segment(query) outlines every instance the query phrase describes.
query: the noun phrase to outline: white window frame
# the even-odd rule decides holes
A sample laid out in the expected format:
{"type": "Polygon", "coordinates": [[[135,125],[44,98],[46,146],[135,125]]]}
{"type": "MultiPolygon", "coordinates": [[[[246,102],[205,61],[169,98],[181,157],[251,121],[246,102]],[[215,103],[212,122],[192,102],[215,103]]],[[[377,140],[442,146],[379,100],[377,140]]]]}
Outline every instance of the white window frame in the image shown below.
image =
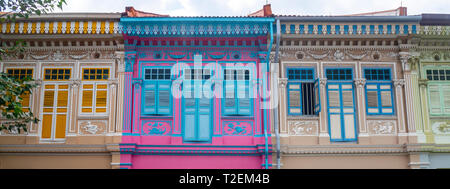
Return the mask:
{"type": "Polygon", "coordinates": [[[110,107],[110,96],[111,92],[110,89],[110,85],[108,81],[112,78],[112,67],[110,66],[80,66],[79,73],[79,77],[81,82],[79,88],[79,92],[78,90],[79,96],[78,111],[78,115],[83,116],[99,116],[97,117],[105,116],[109,115],[110,107]],[[103,84],[107,85],[107,90],[106,88],[107,93],[106,106],[106,112],[104,113],[96,113],[95,110],[96,107],[97,85],[103,85],[103,84]],[[83,80],[83,69],[109,69],[109,75],[108,80],[83,80]],[[83,92],[83,85],[88,85],[90,84],[94,85],[92,90],[93,90],[92,112],[88,113],[82,112],[83,92]]]}
{"type": "Polygon", "coordinates": [[[54,66],[42,66],[41,71],[42,80],[42,84],[40,100],[40,110],[39,119],[41,120],[39,123],[39,129],[38,131],[40,140],[44,142],[65,142],[68,134],[68,130],[70,127],[72,116],[70,116],[72,108],[71,103],[71,96],[72,90],[70,86],[71,82],[70,79],[72,79],[74,75],[74,67],[66,66],[60,66],[62,67],[54,66]],[[52,121],[51,136],[49,139],[45,138],[42,138],[43,126],[43,119],[44,111],[43,113],[44,103],[45,89],[45,85],[68,85],[68,97],[67,99],[68,103],[66,115],[66,119],[65,138],[61,139],[57,139],[55,138],[56,122],[56,117],[57,113],[55,113],[57,103],[57,98],[54,98],[54,106],[52,107],[56,107],[53,111],[52,116],[52,121]],[[70,69],[71,71],[69,80],[65,81],[46,81],[44,75],[45,77],[45,69],[70,69]]]}

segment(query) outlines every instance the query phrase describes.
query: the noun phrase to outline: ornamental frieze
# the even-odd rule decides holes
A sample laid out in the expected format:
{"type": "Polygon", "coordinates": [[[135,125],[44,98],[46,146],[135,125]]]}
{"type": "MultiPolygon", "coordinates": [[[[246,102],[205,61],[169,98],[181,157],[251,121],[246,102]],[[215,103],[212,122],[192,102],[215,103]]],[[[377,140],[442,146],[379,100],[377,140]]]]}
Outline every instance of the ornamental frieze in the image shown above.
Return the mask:
{"type": "Polygon", "coordinates": [[[333,61],[337,62],[350,61],[368,61],[372,62],[385,61],[397,61],[399,55],[397,52],[389,51],[367,50],[342,50],[336,49],[338,50],[312,50],[290,51],[281,51],[279,56],[282,61],[333,61]]]}
{"type": "Polygon", "coordinates": [[[368,128],[371,135],[392,135],[396,133],[396,121],[392,120],[369,120],[367,123],[368,128]]]}
{"type": "Polygon", "coordinates": [[[432,129],[433,133],[437,134],[441,134],[449,135],[450,133],[450,121],[446,120],[438,120],[433,122],[431,128],[432,126],[432,129]]]}
{"type": "Polygon", "coordinates": [[[101,135],[106,133],[107,121],[80,121],[79,124],[79,134],[82,135],[101,135]]]}
{"type": "Polygon", "coordinates": [[[313,136],[318,134],[318,121],[288,121],[289,133],[290,135],[299,136],[313,136]]]}
{"type": "Polygon", "coordinates": [[[117,56],[115,56],[115,51],[72,51],[68,50],[66,51],[56,50],[54,51],[27,51],[15,57],[5,57],[6,60],[33,60],[46,61],[44,60],[58,62],[71,60],[75,60],[98,59],[113,59],[117,56]]]}

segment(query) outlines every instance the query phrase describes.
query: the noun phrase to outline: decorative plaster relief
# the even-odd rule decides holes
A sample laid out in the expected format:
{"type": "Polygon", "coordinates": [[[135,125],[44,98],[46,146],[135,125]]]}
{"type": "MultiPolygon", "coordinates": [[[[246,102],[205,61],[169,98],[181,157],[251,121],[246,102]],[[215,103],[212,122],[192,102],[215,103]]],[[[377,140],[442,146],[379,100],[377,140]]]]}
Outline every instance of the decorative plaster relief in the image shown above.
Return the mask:
{"type": "Polygon", "coordinates": [[[252,135],[252,130],[253,126],[252,122],[248,121],[224,121],[223,124],[223,131],[224,135],[236,136],[251,135],[252,135]]]}
{"type": "Polygon", "coordinates": [[[396,133],[396,121],[392,120],[370,120],[367,122],[368,128],[369,130],[371,135],[391,135],[396,133]]]}
{"type": "Polygon", "coordinates": [[[288,126],[290,133],[289,132],[290,135],[299,136],[313,136],[318,135],[318,121],[288,121],[288,126]]]}
{"type": "Polygon", "coordinates": [[[79,121],[79,134],[82,135],[99,135],[104,134],[106,133],[106,129],[107,121],[100,121],[95,120],[91,121],[79,121]]]}
{"type": "Polygon", "coordinates": [[[145,121],[142,126],[142,130],[141,134],[144,135],[166,135],[170,134],[171,130],[171,125],[173,124],[169,121],[145,121]]]}
{"type": "Polygon", "coordinates": [[[438,134],[444,134],[449,135],[450,133],[450,123],[449,121],[445,121],[441,120],[439,121],[435,121],[437,122],[432,123],[432,129],[433,133],[438,134]]]}

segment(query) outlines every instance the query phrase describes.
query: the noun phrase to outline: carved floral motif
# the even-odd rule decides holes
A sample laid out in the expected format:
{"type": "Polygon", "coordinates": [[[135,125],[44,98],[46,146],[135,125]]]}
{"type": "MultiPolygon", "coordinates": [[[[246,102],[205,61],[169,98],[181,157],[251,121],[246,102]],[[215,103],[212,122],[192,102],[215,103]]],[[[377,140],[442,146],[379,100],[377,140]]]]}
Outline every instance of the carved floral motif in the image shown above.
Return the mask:
{"type": "Polygon", "coordinates": [[[291,135],[303,136],[316,135],[317,135],[318,131],[318,122],[316,121],[290,121],[289,120],[288,125],[290,132],[291,135]]]}
{"type": "Polygon", "coordinates": [[[432,124],[432,129],[435,134],[450,134],[450,122],[442,121],[438,121],[440,122],[436,122],[432,124]]]}
{"type": "Polygon", "coordinates": [[[142,134],[147,135],[166,135],[170,133],[171,129],[171,123],[166,121],[148,121],[150,122],[145,122],[142,127],[142,134]]]}
{"type": "Polygon", "coordinates": [[[240,121],[226,121],[224,123],[223,121],[224,128],[223,126],[224,131],[223,129],[225,135],[251,135],[252,133],[252,122],[240,121]]]}
{"type": "Polygon", "coordinates": [[[104,134],[106,130],[106,121],[81,121],[79,124],[79,134],[82,135],[95,135],[104,134]]]}
{"type": "Polygon", "coordinates": [[[395,121],[387,120],[371,120],[373,121],[368,121],[368,128],[371,134],[376,135],[386,135],[395,134],[395,125],[396,127],[395,121]]]}

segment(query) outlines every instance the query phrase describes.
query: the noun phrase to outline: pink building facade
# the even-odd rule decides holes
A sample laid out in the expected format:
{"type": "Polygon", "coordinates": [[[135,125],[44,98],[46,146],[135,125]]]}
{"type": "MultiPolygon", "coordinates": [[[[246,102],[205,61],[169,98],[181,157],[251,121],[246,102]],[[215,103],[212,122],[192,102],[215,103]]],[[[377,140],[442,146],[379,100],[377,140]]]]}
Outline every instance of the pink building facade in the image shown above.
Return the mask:
{"type": "Polygon", "coordinates": [[[124,33],[125,54],[124,101],[123,133],[120,148],[120,167],[128,169],[252,169],[271,168],[271,156],[272,148],[270,131],[271,127],[269,97],[269,55],[272,42],[273,18],[265,17],[170,17],[139,12],[120,18],[124,33]]]}

